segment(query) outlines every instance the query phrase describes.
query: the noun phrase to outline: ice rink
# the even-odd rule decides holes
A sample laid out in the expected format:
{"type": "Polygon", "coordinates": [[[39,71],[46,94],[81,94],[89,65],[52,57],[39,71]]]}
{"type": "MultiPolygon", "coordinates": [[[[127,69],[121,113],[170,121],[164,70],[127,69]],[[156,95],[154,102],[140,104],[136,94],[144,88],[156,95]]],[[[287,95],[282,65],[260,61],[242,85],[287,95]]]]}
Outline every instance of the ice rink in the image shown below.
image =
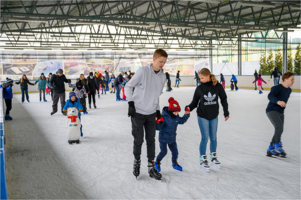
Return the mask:
{"type": "MultiPolygon", "coordinates": [[[[101,95],[101,99],[97,99],[97,109],[88,110],[89,114],[82,116],[83,130],[84,135],[80,144],[68,145],[67,137],[66,117],[60,113],[50,116],[52,103],[48,95],[48,103],[39,103],[38,93],[29,93],[31,103],[21,103],[21,95],[14,95],[13,104],[11,115],[14,120],[5,122],[9,197],[21,199],[300,199],[300,105],[301,93],[292,92],[285,111],[285,125],[282,137],[283,147],[287,154],[287,159],[266,157],[266,151],[274,132],[274,128],[266,115],[265,110],[268,103],[267,95],[269,91],[265,90],[263,94],[259,96],[258,91],[242,89],[236,92],[227,90],[230,119],[225,123],[222,109],[220,105],[217,154],[221,165],[221,169],[211,168],[210,173],[203,172],[199,167],[199,144],[201,140],[201,135],[197,121],[196,110],[194,110],[186,124],[178,126],[177,139],[179,154],[178,162],[183,168],[183,172],[174,170],[171,165],[171,155],[169,150],[167,156],[163,159],[161,167],[162,181],[158,181],[149,177],[147,170],[146,143],[143,144],[140,175],[136,181],[132,171],[134,158],[132,152],[133,140],[130,119],[127,115],[128,109],[128,102],[116,102],[114,94],[101,95]]],[[[182,108],[181,117],[185,106],[191,102],[195,88],[191,87],[175,88],[170,92],[163,92],[160,98],[161,109],[168,104],[168,98],[172,96],[177,100],[182,108]]],[[[158,131],[156,137],[156,156],[159,152],[158,131]]],[[[206,154],[209,155],[209,141],[206,154]]]]}

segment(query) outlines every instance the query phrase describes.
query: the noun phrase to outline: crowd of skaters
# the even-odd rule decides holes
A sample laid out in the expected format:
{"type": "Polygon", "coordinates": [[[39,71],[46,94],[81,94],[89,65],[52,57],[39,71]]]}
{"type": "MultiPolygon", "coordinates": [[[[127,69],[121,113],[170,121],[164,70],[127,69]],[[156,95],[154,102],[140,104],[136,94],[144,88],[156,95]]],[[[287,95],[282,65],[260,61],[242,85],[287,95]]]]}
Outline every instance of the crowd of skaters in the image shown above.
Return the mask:
{"type": "MultiPolygon", "coordinates": [[[[46,82],[43,74],[34,84],[39,83],[40,101],[42,100],[42,92],[45,101],[45,92],[48,86],[53,100],[51,116],[57,112],[57,105],[60,98],[62,111],[64,116],[68,107],[78,107],[80,118],[80,111],[87,115],[86,101],[87,95],[90,110],[92,101],[96,109],[95,98],[96,93],[99,97],[100,84],[102,87],[102,94],[110,90],[108,86],[110,83],[114,86],[116,93],[116,101],[124,100],[128,100],[128,116],[131,117],[132,127],[132,134],[134,138],[134,143],[133,152],[134,158],[133,173],[137,178],[140,174],[141,156],[141,150],[145,134],[147,149],[148,172],[151,178],[161,179],[161,162],[167,152],[167,145],[172,153],[172,167],[177,170],[182,171],[183,169],[178,162],[178,150],[176,142],[176,132],[178,124],[184,124],[188,119],[192,110],[197,109],[197,114],[198,122],[202,138],[199,147],[199,166],[209,172],[209,164],[206,152],[207,143],[210,139],[210,161],[212,165],[220,167],[220,163],[217,159],[217,133],[219,109],[218,99],[220,99],[224,114],[225,122],[229,119],[230,114],[228,110],[228,105],[227,96],[223,86],[225,84],[220,84],[210,70],[205,68],[196,73],[197,85],[191,103],[185,107],[185,114],[182,118],[179,115],[181,108],[178,102],[172,97],[168,100],[169,106],[165,106],[161,111],[159,104],[159,98],[162,93],[163,88],[168,78],[167,74],[163,72],[163,66],[165,65],[168,55],[163,49],[157,49],[154,53],[153,58],[153,62],[137,70],[135,75],[121,72],[116,78],[112,74],[111,79],[106,71],[104,75],[90,72],[87,78],[82,73],[73,86],[71,80],[66,78],[62,69],[59,69],[56,74],[50,74],[46,82]],[[159,130],[160,153],[156,157],[155,152],[155,135],[156,129],[159,130]],[[65,104],[65,82],[74,90],[69,93],[69,100],[65,104]],[[120,90],[123,90],[123,98],[120,97],[120,90]]],[[[286,72],[281,76],[283,83],[272,87],[268,96],[269,102],[266,111],[268,117],[275,128],[274,135],[267,151],[267,156],[281,156],[285,158],[286,154],[282,147],[281,136],[283,132],[284,118],[284,111],[291,92],[290,88],[294,82],[294,74],[290,72],[286,72]]],[[[13,80],[7,78],[5,83],[3,83],[3,96],[7,107],[6,111],[5,120],[13,120],[9,115],[11,108],[13,80]]],[[[17,84],[21,84],[22,94],[22,104],[24,101],[24,93],[29,103],[28,90],[28,85],[31,85],[25,74],[17,84]]],[[[235,76],[231,79],[235,81],[235,76]]],[[[181,79],[178,75],[177,79],[181,79]]]]}

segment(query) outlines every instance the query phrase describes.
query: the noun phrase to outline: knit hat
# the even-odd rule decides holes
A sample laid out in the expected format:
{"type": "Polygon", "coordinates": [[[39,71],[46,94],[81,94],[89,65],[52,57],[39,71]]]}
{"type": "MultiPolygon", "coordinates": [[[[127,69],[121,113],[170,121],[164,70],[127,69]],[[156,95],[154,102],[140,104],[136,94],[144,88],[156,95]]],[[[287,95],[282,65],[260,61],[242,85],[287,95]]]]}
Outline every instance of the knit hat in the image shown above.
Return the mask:
{"type": "Polygon", "coordinates": [[[93,76],[93,72],[91,72],[90,71],[89,76],[93,76]]]}
{"type": "Polygon", "coordinates": [[[75,92],[70,92],[69,94],[69,98],[70,100],[72,96],[75,96],[76,98],[75,92]]]}
{"type": "Polygon", "coordinates": [[[13,80],[7,77],[6,80],[5,85],[12,84],[13,84],[13,80]]]}
{"type": "Polygon", "coordinates": [[[179,112],[181,111],[181,109],[177,101],[173,99],[175,98],[171,97],[170,97],[168,101],[169,103],[168,111],[179,112]]]}
{"type": "Polygon", "coordinates": [[[58,69],[57,73],[62,74],[63,74],[63,70],[62,69],[58,69]]]}
{"type": "Polygon", "coordinates": [[[41,76],[45,74],[43,73],[41,73],[41,76]]]}

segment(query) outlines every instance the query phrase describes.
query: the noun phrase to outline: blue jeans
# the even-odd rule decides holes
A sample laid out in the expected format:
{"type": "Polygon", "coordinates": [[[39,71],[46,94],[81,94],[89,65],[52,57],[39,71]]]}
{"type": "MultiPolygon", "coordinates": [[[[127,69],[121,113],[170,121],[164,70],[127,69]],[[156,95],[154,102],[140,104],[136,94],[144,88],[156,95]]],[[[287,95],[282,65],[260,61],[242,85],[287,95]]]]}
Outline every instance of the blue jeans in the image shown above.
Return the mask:
{"type": "Polygon", "coordinates": [[[206,149],[208,140],[208,136],[210,139],[210,151],[211,153],[216,152],[217,144],[217,133],[218,121],[218,117],[214,118],[216,119],[209,120],[202,118],[198,116],[198,122],[200,129],[202,137],[199,149],[201,157],[202,155],[206,155],[206,149]]]}
{"type": "Polygon", "coordinates": [[[106,89],[103,83],[102,86],[102,93],[100,94],[103,94],[103,91],[106,95],[106,89]]]}
{"type": "Polygon", "coordinates": [[[165,143],[161,143],[160,141],[160,147],[161,151],[158,155],[156,159],[156,160],[160,161],[166,156],[167,152],[167,144],[169,148],[172,153],[172,161],[177,160],[178,156],[178,154],[177,143],[175,142],[171,144],[165,143]]]}
{"type": "Polygon", "coordinates": [[[274,86],[278,85],[279,79],[279,77],[274,77],[274,86]]]}
{"type": "Polygon", "coordinates": [[[24,102],[24,93],[25,93],[27,101],[29,101],[28,89],[21,89],[22,95],[22,102],[24,102]]]}
{"type": "Polygon", "coordinates": [[[120,99],[120,87],[119,86],[115,86],[116,92],[116,99],[120,99]]]}
{"type": "Polygon", "coordinates": [[[109,86],[107,85],[109,85],[108,82],[109,81],[105,81],[106,86],[106,90],[109,91],[109,86]]]}
{"type": "Polygon", "coordinates": [[[179,87],[180,81],[179,79],[176,79],[175,87],[179,87]]]}

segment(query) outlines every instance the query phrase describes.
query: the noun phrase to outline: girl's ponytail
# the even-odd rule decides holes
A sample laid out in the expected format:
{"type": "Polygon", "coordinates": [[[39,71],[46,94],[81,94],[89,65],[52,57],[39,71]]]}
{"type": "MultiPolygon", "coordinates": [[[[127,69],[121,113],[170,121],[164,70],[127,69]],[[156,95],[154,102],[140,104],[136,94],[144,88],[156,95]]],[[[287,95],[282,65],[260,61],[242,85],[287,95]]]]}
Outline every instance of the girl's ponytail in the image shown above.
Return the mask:
{"type": "Polygon", "coordinates": [[[217,80],[214,74],[211,74],[210,77],[213,83],[213,87],[214,86],[217,84],[217,80]]]}

